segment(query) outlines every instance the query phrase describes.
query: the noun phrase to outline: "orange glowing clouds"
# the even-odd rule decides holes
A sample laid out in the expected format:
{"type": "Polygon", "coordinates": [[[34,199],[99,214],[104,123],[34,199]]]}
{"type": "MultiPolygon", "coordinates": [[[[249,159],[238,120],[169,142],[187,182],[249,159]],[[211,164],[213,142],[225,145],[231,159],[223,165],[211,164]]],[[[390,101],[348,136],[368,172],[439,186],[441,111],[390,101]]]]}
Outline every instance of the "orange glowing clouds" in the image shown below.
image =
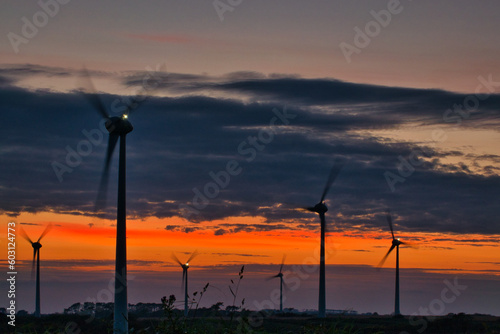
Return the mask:
{"type": "MultiPolygon", "coordinates": [[[[170,259],[173,251],[182,259],[197,249],[200,254],[193,262],[205,267],[226,264],[280,264],[283,254],[287,255],[286,264],[319,263],[319,227],[315,230],[292,230],[280,229],[268,231],[253,231],[231,232],[230,226],[221,236],[215,233],[220,226],[263,224],[263,217],[233,217],[218,221],[192,224],[180,218],[161,219],[157,218],[129,219],[127,234],[129,269],[133,270],[147,267],[151,271],[175,271],[175,263],[170,259]],[[197,228],[188,233],[181,230],[166,230],[165,226],[193,226],[197,228]]],[[[22,214],[15,219],[2,215],[3,222],[16,221],[17,229],[21,225],[32,239],[37,239],[47,224],[53,224],[53,229],[42,239],[41,260],[76,261],[71,270],[112,270],[114,261],[116,231],[112,221],[44,212],[39,214],[22,214]],[[93,267],[79,266],[78,262],[85,260],[97,261],[93,267]],[[89,222],[93,222],[93,226],[89,227],[89,222]]],[[[402,268],[417,268],[442,272],[459,271],[471,273],[487,273],[500,274],[497,262],[499,236],[464,235],[428,233],[407,233],[395,233],[403,241],[413,242],[416,247],[400,246],[400,264],[402,268]]],[[[391,246],[391,237],[389,231],[375,231],[352,231],[328,233],[326,241],[327,264],[334,265],[350,264],[376,266],[391,246]]],[[[32,257],[32,249],[30,244],[17,235],[17,259],[30,264],[32,257]]],[[[396,253],[392,252],[383,267],[390,268],[394,266],[396,253]]],[[[2,232],[2,236],[6,235],[6,227],[2,232]]]]}

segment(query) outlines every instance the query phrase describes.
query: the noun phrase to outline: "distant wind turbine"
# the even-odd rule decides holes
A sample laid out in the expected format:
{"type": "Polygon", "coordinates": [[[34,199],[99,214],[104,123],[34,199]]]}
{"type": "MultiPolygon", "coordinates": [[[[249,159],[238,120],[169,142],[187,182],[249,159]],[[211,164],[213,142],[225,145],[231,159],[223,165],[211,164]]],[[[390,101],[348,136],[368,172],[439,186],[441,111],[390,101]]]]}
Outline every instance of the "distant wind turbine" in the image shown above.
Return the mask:
{"type": "Polygon", "coordinates": [[[198,254],[197,250],[191,254],[191,255],[188,260],[184,263],[183,263],[176,257],[174,253],[172,253],[172,258],[181,266],[183,270],[182,283],[182,288],[180,289],[184,290],[185,297],[184,302],[184,316],[187,317],[188,315],[188,276],[189,262],[195,258],[198,254]]]}
{"type": "Polygon", "coordinates": [[[282,259],[282,260],[279,272],[277,275],[274,275],[268,278],[270,280],[276,278],[280,278],[280,312],[283,312],[283,289],[284,283],[286,288],[286,284],[283,280],[283,275],[282,271],[286,257],[286,255],[284,255],[282,259]]]}
{"type": "Polygon", "coordinates": [[[104,207],[106,197],[110,163],[114,150],[120,138],[118,185],[117,222],[116,251],[115,274],[114,309],[114,318],[113,333],[124,334],[128,333],[128,313],[127,290],[127,271],[126,248],[126,135],[132,131],[133,127],[128,118],[130,111],[130,107],[119,117],[115,116],[111,117],[97,94],[87,71],[85,69],[83,76],[85,88],[91,93],[83,94],[96,110],[106,121],[105,126],[109,133],[109,137],[105,162],[96,203],[96,213],[100,209],[104,207]]]}
{"type": "Polygon", "coordinates": [[[376,267],[382,267],[390,253],[396,248],[396,269],[395,292],[395,306],[394,315],[400,315],[400,304],[399,281],[399,245],[407,245],[411,247],[413,246],[408,243],[402,241],[401,242],[399,238],[395,238],[393,228],[392,220],[391,215],[389,210],[387,210],[386,217],[391,231],[392,239],[392,245],[388,251],[376,267]]]}
{"type": "Polygon", "coordinates": [[[344,161],[339,161],[334,164],[331,170],[323,192],[321,197],[319,203],[312,207],[308,207],[303,209],[313,212],[318,213],[320,218],[321,228],[320,262],[319,292],[318,315],[320,318],[324,318],[326,315],[326,301],[325,278],[325,230],[326,226],[325,219],[325,214],[328,210],[328,209],[324,202],[329,190],[343,167],[345,163],[344,161]]]}
{"type": "Polygon", "coordinates": [[[33,254],[32,271],[32,277],[35,267],[35,258],[36,260],[36,280],[35,313],[35,317],[40,317],[41,313],[40,312],[40,249],[42,246],[40,242],[43,237],[49,232],[53,225],[49,224],[42,233],[36,242],[33,242],[21,227],[21,233],[24,238],[31,244],[34,250],[33,254]]]}

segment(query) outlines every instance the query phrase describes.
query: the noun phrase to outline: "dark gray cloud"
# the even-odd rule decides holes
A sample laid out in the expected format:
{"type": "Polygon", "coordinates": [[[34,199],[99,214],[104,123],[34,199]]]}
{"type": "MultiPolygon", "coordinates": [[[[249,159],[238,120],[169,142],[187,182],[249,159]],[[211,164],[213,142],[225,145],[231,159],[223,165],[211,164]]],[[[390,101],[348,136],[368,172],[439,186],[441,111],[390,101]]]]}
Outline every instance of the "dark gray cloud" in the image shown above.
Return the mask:
{"type": "Polygon", "coordinates": [[[456,239],[446,238],[437,238],[433,240],[435,241],[449,241],[459,243],[493,243],[498,244],[496,243],[500,242],[500,238],[494,237],[489,237],[485,238],[467,239],[458,238],[456,239]]]}
{"type": "MultiPolygon", "coordinates": [[[[83,67],[79,69],[46,66],[34,64],[0,64],[0,75],[8,77],[14,82],[25,78],[34,76],[53,77],[74,77],[82,74],[83,67]]],[[[112,74],[107,72],[87,70],[88,73],[94,77],[107,77],[116,76],[116,74],[112,74]]]]}
{"type": "Polygon", "coordinates": [[[14,80],[11,79],[4,76],[0,76],[0,87],[3,86],[8,86],[14,83],[14,80]]]}
{"type": "MultiPolygon", "coordinates": [[[[266,76],[260,73],[252,72],[236,72],[220,77],[215,77],[174,73],[157,76],[159,87],[168,91],[188,93],[213,92],[231,93],[245,96],[254,100],[280,102],[284,101],[297,106],[306,106],[313,111],[319,109],[323,111],[325,107],[334,107],[345,115],[355,114],[358,121],[378,120],[373,122],[375,127],[381,126],[380,121],[388,122],[392,116],[399,116],[394,124],[419,121],[424,124],[445,122],[454,123],[459,121],[460,116],[467,115],[465,119],[479,121],[487,115],[499,115],[500,99],[499,95],[488,95],[486,99],[482,97],[477,102],[479,107],[469,115],[465,105],[474,106],[474,99],[469,99],[473,94],[461,94],[435,89],[420,89],[397,87],[378,86],[369,84],[360,84],[331,79],[306,79],[295,76],[288,76],[275,74],[266,76]],[[452,113],[446,114],[447,109],[453,109],[452,113]],[[462,107],[455,109],[455,104],[462,107]]],[[[123,83],[128,86],[142,86],[147,73],[137,73],[125,78],[123,83]]],[[[469,126],[471,122],[460,122],[461,125],[469,126]]]]}
{"type": "Polygon", "coordinates": [[[55,67],[51,67],[39,65],[31,64],[25,64],[21,65],[19,64],[5,65],[5,64],[0,66],[0,74],[12,76],[17,78],[21,78],[28,77],[34,75],[57,76],[65,77],[67,76],[74,75],[75,71],[70,69],[55,67]]]}
{"type": "MultiPolygon", "coordinates": [[[[166,75],[171,85],[181,81],[186,93],[175,97],[151,97],[139,105],[130,118],[135,130],[127,136],[128,212],[131,217],[170,217],[196,211],[188,217],[192,224],[185,226],[166,226],[171,230],[182,230],[187,233],[198,229],[196,222],[243,216],[261,216],[266,220],[259,224],[222,224],[213,229],[216,235],[246,231],[268,231],[288,229],[318,229],[317,216],[292,208],[310,206],[318,202],[334,158],[339,156],[349,159],[328,196],[328,213],[329,231],[344,231],[354,228],[372,230],[387,229],[384,214],[385,207],[391,207],[398,233],[414,231],[470,233],[500,233],[498,220],[499,208],[495,201],[499,194],[498,155],[469,156],[457,150],[448,151],[416,143],[391,141],[367,135],[368,130],[398,129],[402,125],[434,124],[449,125],[441,119],[445,109],[463,101],[465,95],[441,91],[385,87],[341,82],[335,80],[267,77],[254,73],[235,73],[221,78],[175,74],[166,75]],[[383,173],[399,174],[400,156],[407,159],[417,149],[424,151],[422,163],[391,192],[383,173]],[[204,94],[213,90],[242,93],[242,97],[223,98],[204,94]],[[207,203],[195,206],[197,191],[205,195],[207,203]],[[462,165],[446,162],[449,157],[464,157],[462,165]],[[479,171],[465,159],[486,163],[479,171]],[[227,177],[228,162],[238,172],[227,177]]],[[[25,212],[49,211],[91,216],[105,153],[106,134],[97,114],[80,94],[25,90],[11,85],[0,87],[1,124],[1,156],[0,173],[5,176],[0,182],[0,211],[13,216],[25,212]],[[54,164],[65,169],[59,179],[54,171],[54,164]]],[[[480,110],[464,122],[469,128],[499,125],[494,111],[500,98],[495,95],[482,102],[480,110]]],[[[112,161],[107,216],[114,217],[117,162],[112,161]]],[[[110,108],[119,96],[101,93],[104,104],[110,108]]],[[[28,66],[15,70],[24,75],[43,70],[28,66]]],[[[140,74],[130,73],[127,84],[137,84],[140,74]]]]}
{"type": "Polygon", "coordinates": [[[195,226],[189,226],[171,225],[167,225],[164,229],[168,231],[181,231],[185,233],[191,233],[200,230],[200,228],[195,226]]]}

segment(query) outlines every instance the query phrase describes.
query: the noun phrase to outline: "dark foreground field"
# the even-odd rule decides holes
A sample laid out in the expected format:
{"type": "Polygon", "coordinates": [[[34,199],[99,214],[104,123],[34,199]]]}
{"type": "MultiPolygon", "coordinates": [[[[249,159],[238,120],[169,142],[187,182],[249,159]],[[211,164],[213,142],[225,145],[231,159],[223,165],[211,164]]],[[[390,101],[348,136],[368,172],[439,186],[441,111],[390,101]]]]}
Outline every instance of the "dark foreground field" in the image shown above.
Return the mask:
{"type": "MultiPolygon", "coordinates": [[[[431,318],[423,317],[402,317],[396,318],[388,316],[338,315],[320,319],[308,316],[292,315],[269,315],[254,313],[243,315],[237,314],[232,317],[206,317],[186,320],[181,317],[139,318],[131,316],[130,323],[130,333],[246,333],[302,333],[306,334],[319,333],[348,333],[352,334],[377,333],[395,333],[399,334],[414,333],[438,334],[449,333],[500,333],[500,317],[458,314],[431,318]]],[[[7,324],[8,318],[2,314],[1,319],[0,333],[65,333],[69,334],[90,333],[112,333],[112,317],[97,319],[79,315],[48,315],[38,319],[31,316],[25,316],[17,317],[15,329],[7,324]]]]}

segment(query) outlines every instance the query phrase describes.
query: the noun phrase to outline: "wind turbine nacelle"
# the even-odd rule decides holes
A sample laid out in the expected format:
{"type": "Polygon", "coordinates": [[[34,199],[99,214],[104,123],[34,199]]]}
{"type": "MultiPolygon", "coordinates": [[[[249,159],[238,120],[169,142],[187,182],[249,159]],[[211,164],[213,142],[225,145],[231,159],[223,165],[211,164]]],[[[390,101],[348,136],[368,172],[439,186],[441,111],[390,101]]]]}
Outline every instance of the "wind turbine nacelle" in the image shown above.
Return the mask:
{"type": "Polygon", "coordinates": [[[394,247],[395,246],[398,246],[402,244],[403,242],[398,239],[393,239],[392,243],[394,247]]]}
{"type": "Polygon", "coordinates": [[[319,214],[325,213],[329,210],[323,202],[320,202],[313,207],[311,211],[313,211],[319,214]]]}
{"type": "Polygon", "coordinates": [[[126,115],[121,116],[123,117],[112,117],[106,121],[105,125],[107,130],[111,134],[124,135],[132,131],[133,130],[133,126],[132,125],[128,120],[126,115]]]}
{"type": "Polygon", "coordinates": [[[38,242],[34,242],[33,244],[32,242],[32,247],[36,249],[39,249],[43,246],[38,242]]]}

